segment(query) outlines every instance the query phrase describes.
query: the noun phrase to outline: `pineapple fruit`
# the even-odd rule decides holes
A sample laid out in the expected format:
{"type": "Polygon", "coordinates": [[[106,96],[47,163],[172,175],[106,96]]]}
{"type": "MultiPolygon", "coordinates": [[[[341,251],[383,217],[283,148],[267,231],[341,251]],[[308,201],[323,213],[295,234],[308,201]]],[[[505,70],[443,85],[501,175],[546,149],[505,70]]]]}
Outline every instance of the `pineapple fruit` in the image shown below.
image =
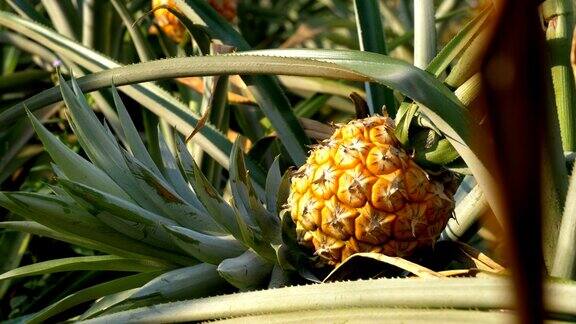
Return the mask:
{"type": "MultiPolygon", "coordinates": [[[[180,22],[177,17],[168,10],[164,8],[160,8],[155,10],[154,11],[154,20],[155,22],[169,38],[178,43],[182,41],[186,33],[186,29],[180,22]]],[[[153,9],[160,6],[167,6],[172,8],[176,6],[175,5],[173,0],[152,0],[152,5],[151,5],[153,9]]]]}
{"type": "MultiPolygon", "coordinates": [[[[154,10],[154,18],[156,23],[169,38],[178,43],[182,41],[186,33],[186,30],[177,17],[168,10],[164,8],[161,8],[154,10]]],[[[237,0],[208,0],[209,4],[228,21],[232,21],[236,16],[237,0]]],[[[172,8],[176,8],[176,3],[172,0],[152,0],[151,7],[154,8],[161,6],[166,6],[172,8]]]]}
{"type": "Polygon", "coordinates": [[[416,164],[395,137],[393,121],[389,117],[375,116],[352,121],[337,128],[332,136],[315,147],[304,165],[300,167],[292,178],[288,203],[291,216],[296,225],[297,236],[300,243],[314,249],[316,254],[327,264],[337,265],[355,253],[364,252],[382,253],[391,256],[409,256],[419,247],[431,246],[444,228],[454,209],[454,187],[449,180],[436,179],[416,164]]]}

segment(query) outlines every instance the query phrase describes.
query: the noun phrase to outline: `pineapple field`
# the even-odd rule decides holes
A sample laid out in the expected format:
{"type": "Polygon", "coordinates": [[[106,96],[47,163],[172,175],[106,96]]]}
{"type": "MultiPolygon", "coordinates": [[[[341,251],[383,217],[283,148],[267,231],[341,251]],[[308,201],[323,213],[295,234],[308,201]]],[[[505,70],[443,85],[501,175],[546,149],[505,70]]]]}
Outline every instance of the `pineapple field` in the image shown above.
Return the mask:
{"type": "Polygon", "coordinates": [[[576,323],[576,41],[573,0],[461,0],[0,0],[0,323],[168,323],[183,322],[280,323],[576,323]]]}

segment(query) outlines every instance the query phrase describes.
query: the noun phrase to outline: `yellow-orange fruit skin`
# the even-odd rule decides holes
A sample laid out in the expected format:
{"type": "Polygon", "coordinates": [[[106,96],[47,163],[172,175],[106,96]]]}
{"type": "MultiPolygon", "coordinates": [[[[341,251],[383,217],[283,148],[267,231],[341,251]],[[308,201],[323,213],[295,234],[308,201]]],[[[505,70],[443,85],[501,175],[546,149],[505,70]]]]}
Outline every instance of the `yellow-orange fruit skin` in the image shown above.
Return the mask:
{"type": "Polygon", "coordinates": [[[393,124],[388,117],[376,116],[350,122],[338,128],[331,137],[315,147],[305,163],[293,176],[288,201],[291,216],[296,224],[297,236],[301,244],[311,247],[324,262],[331,265],[337,265],[355,253],[364,252],[382,253],[391,256],[409,256],[419,247],[430,246],[440,234],[454,211],[453,188],[439,180],[432,179],[425,170],[418,166],[400,145],[394,134],[393,124]]]}
{"type": "MultiPolygon", "coordinates": [[[[155,22],[169,38],[178,43],[182,41],[186,34],[186,29],[180,22],[177,17],[168,10],[164,8],[160,8],[155,10],[154,11],[154,16],[155,22]]],[[[236,16],[237,0],[208,0],[209,4],[228,21],[232,21],[236,16]]],[[[178,9],[174,0],[152,0],[151,5],[152,9],[162,6],[178,9]]]]}

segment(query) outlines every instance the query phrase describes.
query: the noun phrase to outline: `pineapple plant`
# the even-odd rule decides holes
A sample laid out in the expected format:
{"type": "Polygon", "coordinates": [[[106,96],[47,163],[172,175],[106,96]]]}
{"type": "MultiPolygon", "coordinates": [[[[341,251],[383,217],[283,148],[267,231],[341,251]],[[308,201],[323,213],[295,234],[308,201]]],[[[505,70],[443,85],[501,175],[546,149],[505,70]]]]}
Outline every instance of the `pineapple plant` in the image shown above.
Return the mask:
{"type": "MultiPolygon", "coordinates": [[[[291,274],[280,269],[291,267],[287,259],[274,251],[282,249],[280,218],[273,212],[282,204],[277,196],[281,189],[282,181],[277,161],[270,169],[266,189],[266,197],[259,196],[248,177],[240,147],[240,139],[234,145],[231,157],[231,189],[234,199],[227,203],[205,177],[190,155],[182,139],[178,138],[177,156],[172,156],[160,133],[163,165],[156,166],[146,150],[117,92],[113,90],[123,129],[128,139],[127,151],[123,150],[92,112],[74,80],[71,87],[60,77],[62,95],[68,107],[69,122],[92,161],[91,163],[69,149],[48,131],[33,115],[29,115],[36,132],[57,164],[54,168],[59,183],[52,194],[12,193],[0,193],[0,205],[39,223],[32,232],[59,238],[69,242],[111,254],[100,257],[80,257],[78,261],[88,264],[104,262],[134,262],[133,270],[143,272],[143,276],[127,277],[129,286],[149,282],[126,300],[127,305],[145,303],[157,293],[170,300],[201,287],[200,296],[233,287],[245,290],[284,285],[291,274]],[[174,291],[162,291],[161,283],[174,280],[174,291]],[[39,219],[33,215],[44,214],[39,219]]],[[[54,314],[48,309],[28,319],[29,323],[42,322],[54,314]]],[[[20,270],[3,274],[0,280],[21,275],[20,270]]],[[[115,289],[126,289],[126,285],[120,283],[115,289]]],[[[95,315],[100,312],[87,312],[86,317],[95,315]]],[[[47,271],[59,271],[56,267],[47,271]]]]}
{"type": "MultiPolygon", "coordinates": [[[[473,144],[475,137],[483,137],[485,116],[472,108],[482,91],[498,93],[485,77],[495,71],[470,65],[481,57],[482,40],[497,12],[489,4],[463,25],[461,20],[470,11],[469,4],[447,1],[436,9],[433,2],[415,2],[414,17],[405,2],[356,1],[352,4],[295,1],[284,11],[285,2],[246,1],[231,25],[216,4],[237,4],[232,1],[179,0],[111,2],[45,1],[33,7],[21,2],[0,3],[0,25],[12,31],[0,34],[0,41],[10,44],[2,54],[5,83],[38,80],[45,90],[35,94],[25,90],[1,96],[0,121],[7,126],[0,135],[10,145],[0,147],[0,165],[9,171],[0,170],[0,205],[10,213],[0,223],[0,251],[11,257],[0,261],[0,297],[10,297],[17,321],[34,323],[47,321],[126,322],[179,322],[227,319],[233,321],[346,320],[510,321],[539,310],[542,295],[548,296],[545,317],[556,320],[574,320],[576,310],[570,301],[576,297],[571,250],[574,191],[568,195],[561,227],[544,224],[545,240],[513,241],[544,250],[546,270],[563,281],[544,278],[539,292],[540,276],[527,276],[543,267],[538,258],[513,258],[503,266],[490,257],[498,255],[490,244],[507,245],[491,232],[511,225],[501,221],[515,206],[503,209],[496,189],[497,177],[517,172],[497,173],[473,144]],[[23,250],[39,236],[75,248],[66,256],[28,260],[23,250]],[[14,154],[30,141],[32,169],[46,173],[42,185],[20,185],[17,179],[30,176],[14,154]],[[147,35],[150,23],[135,24],[134,19],[152,10],[165,35],[175,34],[179,47],[147,35]],[[60,282],[42,292],[44,299],[22,299],[18,292],[54,277],[60,282]],[[436,54],[435,35],[453,21],[461,27],[436,54]],[[106,38],[98,28],[114,27],[121,21],[131,37],[106,38]],[[204,77],[202,90],[168,78],[204,77]],[[233,53],[209,56],[211,42],[237,50],[233,53]],[[392,19],[385,29],[396,34],[391,43],[383,32],[379,10],[392,19]],[[359,116],[350,121],[355,106],[342,99],[354,92],[362,94],[366,103],[352,95],[359,116]],[[415,21],[414,38],[405,37],[407,16],[415,21]],[[286,14],[286,19],[256,17],[259,12],[286,14]],[[305,48],[290,50],[250,50],[291,45],[305,48]],[[250,98],[227,107],[226,98],[250,98]],[[479,217],[493,217],[493,226],[483,225],[479,217]],[[89,20],[106,11],[98,27],[89,20]],[[357,31],[361,52],[350,40],[357,31]],[[476,180],[479,184],[467,195],[465,188],[476,180]],[[227,75],[236,75],[233,86],[229,88],[227,75]],[[22,74],[12,72],[25,67],[33,69],[22,74]],[[189,30],[191,42],[181,42],[189,30]],[[389,114],[376,114],[385,105],[389,114]],[[70,13],[83,10],[79,19],[70,13]]],[[[549,5],[543,14],[550,21],[569,13],[549,5]]],[[[565,179],[568,173],[557,167],[553,179],[565,179]]],[[[567,26],[560,18],[547,27],[567,26]]],[[[552,218],[561,214],[551,203],[550,214],[552,218]]],[[[562,126],[562,137],[570,133],[570,127],[562,126]]],[[[491,119],[492,127],[503,125],[491,119]]]]}

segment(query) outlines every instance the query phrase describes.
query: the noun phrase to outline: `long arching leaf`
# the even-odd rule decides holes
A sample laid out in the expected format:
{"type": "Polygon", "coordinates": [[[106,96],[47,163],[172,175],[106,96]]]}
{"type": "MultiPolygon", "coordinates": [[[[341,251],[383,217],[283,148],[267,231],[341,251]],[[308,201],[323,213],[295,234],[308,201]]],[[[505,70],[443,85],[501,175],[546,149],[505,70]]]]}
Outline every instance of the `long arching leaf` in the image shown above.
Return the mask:
{"type": "MultiPolygon", "coordinates": [[[[378,82],[399,91],[422,105],[421,109],[450,142],[461,156],[478,180],[496,215],[500,215],[499,199],[496,195],[494,178],[479,158],[470,148],[475,130],[475,124],[456,96],[445,86],[430,74],[407,63],[378,54],[354,51],[312,50],[267,50],[240,53],[229,55],[198,57],[176,58],[138,64],[108,70],[78,79],[78,83],[84,91],[91,91],[107,86],[112,79],[119,85],[143,82],[163,78],[224,74],[281,74],[311,76],[319,76],[331,78],[378,82]]],[[[0,114],[0,122],[8,120],[18,115],[24,104],[32,110],[60,100],[58,89],[54,88],[45,91],[0,114]]],[[[178,123],[185,129],[191,130],[191,125],[178,123]]]]}
{"type": "MultiPolygon", "coordinates": [[[[86,323],[135,322],[141,321],[156,322],[169,322],[200,321],[242,316],[258,313],[276,314],[297,310],[323,310],[327,312],[337,309],[346,309],[358,307],[399,308],[443,309],[447,308],[500,310],[505,309],[509,310],[515,308],[511,281],[503,278],[496,279],[480,278],[449,278],[437,279],[412,278],[410,279],[384,279],[361,281],[355,281],[292,287],[228,295],[170,303],[115,313],[92,320],[86,323]]],[[[576,315],[576,304],[572,303],[576,295],[576,283],[548,283],[545,288],[546,294],[556,297],[548,301],[547,308],[549,312],[571,316],[576,315]]]]}
{"type": "Polygon", "coordinates": [[[0,275],[0,281],[8,279],[66,271],[92,270],[109,271],[123,271],[144,272],[155,271],[170,268],[165,264],[149,260],[129,259],[115,256],[104,255],[100,256],[93,256],[73,257],[69,258],[52,260],[36,263],[18,268],[7,272],[0,275]]]}

